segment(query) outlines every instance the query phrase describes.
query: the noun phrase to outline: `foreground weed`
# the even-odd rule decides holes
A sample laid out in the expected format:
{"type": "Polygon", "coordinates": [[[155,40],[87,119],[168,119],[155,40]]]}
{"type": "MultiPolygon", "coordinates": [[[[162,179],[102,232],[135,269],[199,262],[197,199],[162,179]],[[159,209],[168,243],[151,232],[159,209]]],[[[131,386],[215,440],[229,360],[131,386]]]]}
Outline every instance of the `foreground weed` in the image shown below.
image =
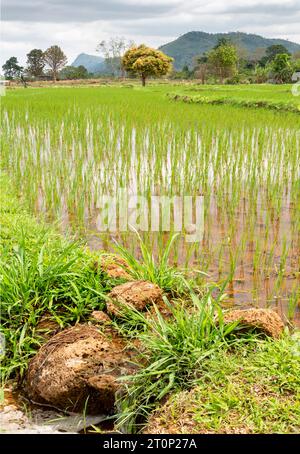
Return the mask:
{"type": "Polygon", "coordinates": [[[184,277],[184,272],[176,268],[169,265],[169,259],[172,248],[179,234],[173,234],[168,241],[163,252],[159,256],[156,261],[152,252],[140,236],[136,230],[135,232],[137,236],[142,257],[142,260],[138,261],[133,254],[120,244],[116,244],[115,248],[118,254],[128,263],[130,272],[133,277],[138,280],[146,280],[156,284],[167,293],[174,295],[181,295],[188,292],[184,277]]]}
{"type": "MultiPolygon", "coordinates": [[[[138,314],[135,310],[126,309],[126,318],[131,310],[133,320],[144,327],[144,331],[140,332],[138,339],[144,347],[141,356],[141,361],[144,365],[136,375],[124,378],[126,392],[120,398],[118,404],[120,412],[118,420],[118,427],[130,432],[137,430],[139,425],[149,414],[160,400],[169,393],[189,387],[197,377],[201,376],[202,364],[205,359],[214,355],[221,349],[226,349],[243,341],[236,338],[233,334],[239,323],[224,324],[219,302],[212,298],[212,288],[206,295],[200,298],[193,293],[191,294],[192,304],[191,310],[187,311],[183,304],[172,304],[165,300],[171,315],[168,319],[163,318],[158,309],[153,316],[138,314]]],[[[121,328],[122,333],[122,325],[119,321],[121,328]]]]}

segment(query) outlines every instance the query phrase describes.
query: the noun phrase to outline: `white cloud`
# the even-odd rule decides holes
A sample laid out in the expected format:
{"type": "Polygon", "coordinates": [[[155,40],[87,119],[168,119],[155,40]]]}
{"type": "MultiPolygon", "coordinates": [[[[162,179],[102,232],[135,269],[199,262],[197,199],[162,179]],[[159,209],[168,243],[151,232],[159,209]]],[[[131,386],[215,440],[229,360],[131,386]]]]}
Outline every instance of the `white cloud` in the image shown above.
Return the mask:
{"type": "Polygon", "coordinates": [[[159,46],[189,31],[195,30],[211,32],[242,31],[259,34],[268,37],[289,39],[300,43],[299,25],[300,21],[300,0],[246,0],[242,2],[238,0],[219,1],[193,0],[188,1],[176,0],[85,0],[29,0],[25,2],[20,0],[2,0],[2,15],[4,19],[1,24],[2,46],[1,64],[12,55],[17,56],[21,64],[25,63],[27,53],[33,48],[45,49],[54,43],[60,45],[67,55],[70,63],[81,52],[95,54],[95,49],[98,42],[111,36],[123,36],[128,39],[132,39],[138,43],[143,42],[153,46],[159,46]]]}

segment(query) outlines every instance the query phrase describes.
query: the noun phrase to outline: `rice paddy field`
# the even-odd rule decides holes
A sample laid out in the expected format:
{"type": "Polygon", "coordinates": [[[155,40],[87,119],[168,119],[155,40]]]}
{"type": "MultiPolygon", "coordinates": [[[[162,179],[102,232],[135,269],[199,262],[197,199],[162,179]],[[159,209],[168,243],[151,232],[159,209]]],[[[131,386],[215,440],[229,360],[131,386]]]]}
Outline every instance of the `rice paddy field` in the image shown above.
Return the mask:
{"type": "MultiPolygon", "coordinates": [[[[145,88],[128,84],[116,86],[32,88],[9,90],[1,103],[1,137],[2,145],[1,168],[9,177],[15,188],[37,216],[57,225],[63,231],[70,231],[80,238],[86,239],[91,249],[111,250],[115,240],[140,258],[139,242],[134,232],[98,232],[96,223],[100,197],[104,195],[114,195],[121,188],[126,188],[130,194],[142,195],[149,199],[152,195],[171,196],[204,196],[204,234],[202,242],[186,243],[184,231],[173,243],[171,258],[172,264],[208,281],[226,283],[226,295],[223,301],[224,306],[270,307],[299,324],[300,280],[300,131],[299,98],[293,97],[290,86],[266,86],[202,87],[198,85],[152,84],[145,88]],[[235,102],[220,105],[175,101],[170,95],[202,95],[207,99],[225,98],[235,102]],[[265,105],[258,108],[251,107],[251,102],[262,100],[279,108],[273,109],[265,105]],[[248,101],[248,105],[240,106],[235,100],[248,101]],[[207,273],[204,279],[197,271],[207,273]],[[293,106],[290,113],[285,106],[293,106]]],[[[156,257],[163,251],[171,233],[142,231],[141,235],[156,257]]]]}
{"type": "Polygon", "coordinates": [[[268,102],[272,105],[277,105],[278,109],[283,106],[292,106],[299,110],[299,97],[292,95],[292,85],[286,85],[276,86],[269,84],[261,84],[259,85],[223,85],[219,86],[213,85],[197,85],[187,86],[180,90],[182,93],[193,94],[200,94],[210,99],[220,98],[234,100],[268,102]]]}

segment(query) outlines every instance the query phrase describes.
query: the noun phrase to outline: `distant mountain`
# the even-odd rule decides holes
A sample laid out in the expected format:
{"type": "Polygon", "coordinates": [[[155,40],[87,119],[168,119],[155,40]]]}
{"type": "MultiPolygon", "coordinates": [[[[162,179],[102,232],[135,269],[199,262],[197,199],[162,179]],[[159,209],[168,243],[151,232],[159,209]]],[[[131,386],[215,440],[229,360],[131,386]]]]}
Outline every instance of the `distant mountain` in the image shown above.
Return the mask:
{"type": "Polygon", "coordinates": [[[220,33],[214,34],[197,31],[192,31],[181,36],[175,40],[158,48],[168,55],[174,58],[174,65],[175,69],[180,70],[185,65],[191,66],[193,61],[193,57],[200,55],[212,49],[218,42],[219,38],[227,38],[240,47],[244,48],[249,54],[253,54],[258,49],[265,49],[274,44],[282,44],[292,53],[300,50],[300,45],[283,39],[268,39],[258,35],[244,33],[240,32],[224,33],[220,33]]]}
{"type": "Polygon", "coordinates": [[[105,62],[103,57],[91,55],[83,53],[80,53],[71,65],[72,66],[77,67],[81,65],[82,65],[91,73],[98,73],[104,71],[105,71],[105,62]]]}

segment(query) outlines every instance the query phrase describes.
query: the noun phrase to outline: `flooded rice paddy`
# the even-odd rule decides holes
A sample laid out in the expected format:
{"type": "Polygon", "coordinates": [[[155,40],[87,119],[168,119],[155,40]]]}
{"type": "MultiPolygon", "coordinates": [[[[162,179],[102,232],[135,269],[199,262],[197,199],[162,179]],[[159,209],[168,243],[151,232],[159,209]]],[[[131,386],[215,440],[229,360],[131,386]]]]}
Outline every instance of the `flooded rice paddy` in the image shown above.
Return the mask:
{"type": "MultiPolygon", "coordinates": [[[[2,120],[3,165],[32,209],[58,224],[63,231],[71,231],[81,238],[86,238],[91,249],[113,250],[114,240],[132,250],[139,257],[138,239],[133,231],[118,231],[118,221],[114,232],[100,232],[97,223],[103,196],[115,196],[121,188],[130,195],[143,196],[147,202],[154,196],[175,197],[203,197],[204,230],[202,240],[191,244],[185,240],[187,232],[183,232],[174,245],[171,260],[177,266],[207,273],[206,280],[213,282],[227,282],[225,305],[272,307],[300,324],[300,150],[299,115],[267,112],[220,106],[196,106],[174,103],[167,99],[163,90],[152,87],[144,91],[120,88],[36,90],[36,96],[11,94],[4,102],[2,120]]],[[[172,218],[169,231],[152,232],[150,214],[147,227],[140,234],[151,247],[155,256],[159,256],[172,232],[172,218]]]]}

